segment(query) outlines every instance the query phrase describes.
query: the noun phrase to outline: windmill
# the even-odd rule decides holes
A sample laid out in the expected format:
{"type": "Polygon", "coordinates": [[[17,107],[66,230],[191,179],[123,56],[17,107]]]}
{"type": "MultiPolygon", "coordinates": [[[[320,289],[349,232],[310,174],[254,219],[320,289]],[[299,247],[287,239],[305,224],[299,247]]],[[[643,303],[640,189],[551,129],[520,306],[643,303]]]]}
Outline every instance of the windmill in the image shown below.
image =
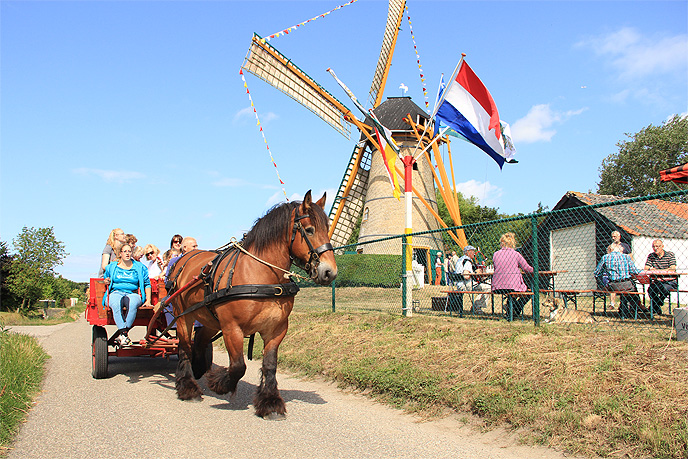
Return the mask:
{"type": "MultiPolygon", "coordinates": [[[[359,242],[402,233],[404,228],[404,205],[393,196],[378,143],[372,132],[372,122],[368,116],[362,122],[340,101],[263,38],[254,34],[242,68],[283,92],[313,112],[345,137],[350,138],[352,124],[359,130],[360,137],[353,150],[330,213],[331,226],[330,235],[333,245],[339,246],[347,244],[360,218],[359,242]]],[[[378,119],[391,130],[394,140],[401,149],[414,149],[421,139],[421,150],[430,139],[422,134],[430,121],[429,116],[408,97],[394,97],[381,102],[406,4],[405,0],[390,0],[386,25],[380,54],[371,84],[368,101],[378,119]]],[[[428,161],[419,161],[414,167],[413,180],[414,190],[413,211],[414,231],[433,230],[445,225],[438,216],[434,185],[443,182],[447,189],[451,187],[442,166],[438,177],[429,158],[429,153],[424,153],[428,161]]],[[[444,250],[440,235],[414,237],[414,246],[434,250],[444,250]]],[[[387,244],[362,248],[367,253],[399,253],[400,247],[387,244]]],[[[455,194],[453,199],[444,198],[455,221],[460,224],[455,194]]],[[[460,246],[465,245],[465,236],[460,232],[454,238],[460,246]]],[[[397,172],[403,180],[403,170],[397,165],[397,172]]],[[[434,144],[433,153],[438,157],[439,152],[434,144]]]]}

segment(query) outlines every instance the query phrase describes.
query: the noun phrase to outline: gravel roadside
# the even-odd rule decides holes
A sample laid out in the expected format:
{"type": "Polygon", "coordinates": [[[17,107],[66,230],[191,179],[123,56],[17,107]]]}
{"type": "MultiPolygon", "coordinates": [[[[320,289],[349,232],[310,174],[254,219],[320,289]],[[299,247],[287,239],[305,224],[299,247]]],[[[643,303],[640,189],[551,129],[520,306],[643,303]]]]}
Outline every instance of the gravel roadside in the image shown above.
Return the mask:
{"type": "MultiPolygon", "coordinates": [[[[376,403],[362,396],[341,391],[332,385],[319,381],[306,381],[278,372],[278,384],[287,405],[287,419],[283,421],[267,421],[254,416],[252,400],[259,378],[260,362],[247,362],[248,369],[234,397],[217,395],[206,389],[203,377],[204,399],[199,403],[177,401],[174,389],[176,359],[110,358],[108,379],[96,380],[91,377],[91,328],[83,318],[74,323],[43,327],[10,327],[13,331],[35,335],[51,357],[42,392],[8,455],[8,459],[51,458],[121,459],[126,458],[217,458],[221,457],[282,458],[486,458],[505,459],[528,458],[556,459],[570,457],[551,449],[516,445],[511,436],[499,430],[484,434],[450,419],[421,423],[414,417],[376,403]]],[[[216,350],[214,360],[216,364],[227,365],[227,354],[216,350]]],[[[134,328],[132,338],[138,337],[134,328]]]]}

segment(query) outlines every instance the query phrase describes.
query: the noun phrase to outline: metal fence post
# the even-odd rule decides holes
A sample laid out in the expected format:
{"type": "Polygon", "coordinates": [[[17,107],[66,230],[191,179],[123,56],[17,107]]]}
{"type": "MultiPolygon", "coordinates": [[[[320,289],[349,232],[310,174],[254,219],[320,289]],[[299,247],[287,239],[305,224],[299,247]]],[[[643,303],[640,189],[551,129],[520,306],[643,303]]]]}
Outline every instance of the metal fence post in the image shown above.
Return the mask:
{"type": "Polygon", "coordinates": [[[332,282],[332,290],[331,303],[331,307],[333,314],[336,310],[335,299],[335,290],[336,280],[332,282]]]}
{"type": "Polygon", "coordinates": [[[532,288],[533,290],[533,297],[532,302],[534,322],[536,326],[540,326],[540,307],[539,300],[540,296],[539,291],[539,263],[538,240],[538,230],[537,219],[534,214],[531,218],[531,224],[533,247],[533,266],[534,274],[533,279],[534,279],[532,288]]]}

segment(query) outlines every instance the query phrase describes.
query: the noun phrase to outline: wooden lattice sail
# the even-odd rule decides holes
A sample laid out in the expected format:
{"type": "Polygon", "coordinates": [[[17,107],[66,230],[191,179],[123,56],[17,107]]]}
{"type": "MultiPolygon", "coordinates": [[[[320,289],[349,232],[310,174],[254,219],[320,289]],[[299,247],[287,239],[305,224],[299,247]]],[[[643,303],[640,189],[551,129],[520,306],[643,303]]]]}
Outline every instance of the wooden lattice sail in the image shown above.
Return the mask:
{"type": "Polygon", "coordinates": [[[333,96],[275,48],[255,33],[252,42],[242,67],[246,71],[256,76],[287,95],[308,109],[321,118],[341,134],[350,140],[351,123],[345,120],[345,114],[350,111],[333,96]]]}

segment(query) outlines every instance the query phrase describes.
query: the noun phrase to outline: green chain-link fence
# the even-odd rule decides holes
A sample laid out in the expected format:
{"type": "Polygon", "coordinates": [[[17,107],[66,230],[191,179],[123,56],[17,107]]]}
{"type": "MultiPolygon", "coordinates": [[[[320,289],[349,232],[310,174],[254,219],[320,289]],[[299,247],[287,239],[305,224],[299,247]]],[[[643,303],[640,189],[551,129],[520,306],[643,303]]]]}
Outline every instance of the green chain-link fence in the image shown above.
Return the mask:
{"type": "Polygon", "coordinates": [[[334,310],[375,310],[402,314],[407,306],[412,314],[457,316],[478,319],[591,324],[612,327],[672,327],[672,311],[678,306],[688,304],[688,218],[688,190],[614,201],[608,196],[569,192],[552,211],[440,230],[412,234],[413,259],[411,277],[406,276],[404,252],[405,236],[401,235],[335,248],[339,275],[331,289],[305,287],[297,298],[297,307],[330,307],[334,310]],[[451,273],[452,258],[466,268],[464,252],[446,232],[463,230],[470,245],[476,248],[470,261],[475,274],[468,276],[451,273]],[[502,249],[502,236],[513,232],[516,250],[528,265],[514,271],[515,252],[502,249]],[[636,275],[634,271],[644,271],[649,258],[651,267],[676,266],[676,275],[657,273],[636,275]],[[421,244],[429,238],[441,239],[444,252],[428,249],[421,244]],[[602,258],[617,246],[631,251],[629,255],[612,254],[602,258]],[[664,245],[656,251],[662,256],[653,255],[657,239],[664,245]],[[524,292],[512,282],[523,281],[524,292]],[[618,232],[619,244],[614,244],[614,232],[618,232]],[[540,275],[529,274],[528,266],[540,275]],[[504,287],[515,288],[518,292],[510,292],[504,287]],[[405,281],[411,283],[408,289],[403,288],[405,281]]]}

